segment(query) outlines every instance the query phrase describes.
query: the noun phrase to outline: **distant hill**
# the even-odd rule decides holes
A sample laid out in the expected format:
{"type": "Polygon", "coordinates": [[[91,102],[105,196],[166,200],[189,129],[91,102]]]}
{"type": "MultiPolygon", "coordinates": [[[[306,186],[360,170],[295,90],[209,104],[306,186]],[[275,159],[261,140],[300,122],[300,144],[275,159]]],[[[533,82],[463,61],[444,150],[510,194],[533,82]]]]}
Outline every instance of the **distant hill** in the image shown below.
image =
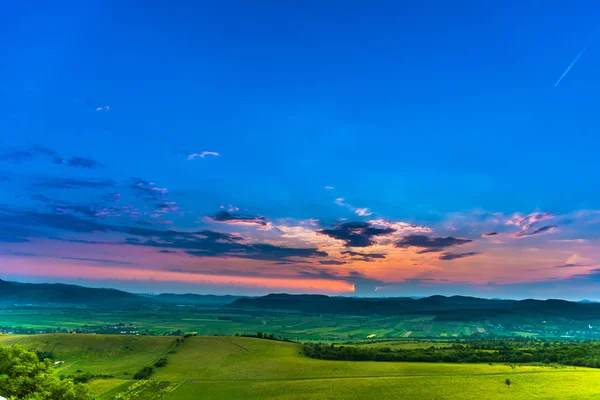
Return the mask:
{"type": "Polygon", "coordinates": [[[241,296],[225,295],[202,295],[187,293],[189,294],[182,294],[164,293],[152,297],[156,300],[160,302],[174,304],[190,304],[212,306],[221,306],[230,304],[236,300],[245,297],[241,296]]]}
{"type": "Polygon", "coordinates": [[[332,297],[324,295],[307,295],[271,294],[260,297],[251,297],[164,293],[154,296],[138,295],[114,289],[81,287],[76,285],[58,284],[38,284],[11,282],[0,280],[0,306],[8,307],[23,305],[109,307],[116,309],[135,308],[166,305],[189,305],[270,311],[281,311],[317,314],[374,315],[433,315],[439,321],[470,321],[497,318],[521,319],[525,322],[533,317],[549,318],[554,317],[583,321],[600,319],[600,302],[571,302],[563,300],[515,300],[487,299],[464,296],[434,296],[418,298],[404,297],[386,298],[332,297]]]}
{"type": "Polygon", "coordinates": [[[40,284],[9,282],[0,280],[0,304],[5,306],[30,304],[43,305],[90,305],[111,307],[118,306],[124,307],[137,306],[153,302],[153,300],[126,292],[114,289],[98,288],[91,288],[74,285],[60,284],[40,284]]]}
{"type": "Polygon", "coordinates": [[[64,284],[39,284],[11,282],[0,280],[0,306],[8,306],[32,304],[37,305],[66,305],[123,308],[165,304],[186,304],[218,307],[229,304],[238,299],[242,296],[222,295],[224,296],[213,295],[181,294],[165,293],[153,296],[145,295],[140,295],[114,289],[100,288],[93,288],[64,284]]]}
{"type": "Polygon", "coordinates": [[[323,314],[384,315],[419,314],[435,315],[437,319],[442,320],[467,321],[497,317],[519,317],[528,318],[532,316],[546,316],[566,318],[576,320],[600,319],[600,303],[590,303],[572,302],[561,300],[495,300],[461,296],[434,296],[415,299],[402,297],[396,298],[362,298],[332,297],[321,295],[305,295],[271,294],[263,297],[237,299],[227,307],[247,309],[278,310],[323,314]]]}

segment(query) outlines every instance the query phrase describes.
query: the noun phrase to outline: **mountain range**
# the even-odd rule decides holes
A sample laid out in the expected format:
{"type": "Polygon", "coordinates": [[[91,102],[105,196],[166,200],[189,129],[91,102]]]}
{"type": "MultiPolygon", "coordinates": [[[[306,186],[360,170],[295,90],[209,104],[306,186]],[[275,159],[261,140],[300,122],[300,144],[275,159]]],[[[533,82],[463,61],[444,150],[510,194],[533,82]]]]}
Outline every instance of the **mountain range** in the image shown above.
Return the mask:
{"type": "Polygon", "coordinates": [[[253,297],[163,293],[158,295],[140,295],[114,289],[93,288],[64,284],[41,284],[12,282],[0,280],[0,307],[12,307],[16,305],[59,306],[133,308],[167,305],[194,305],[206,307],[218,307],[231,310],[235,309],[289,312],[314,314],[377,315],[389,316],[398,315],[433,315],[439,320],[468,321],[486,319],[497,317],[520,317],[524,319],[535,317],[557,317],[575,320],[585,320],[600,319],[600,303],[588,301],[576,302],[552,299],[546,300],[522,300],[488,299],[463,296],[443,296],[439,295],[417,298],[412,297],[368,298],[319,295],[274,294],[258,297],[253,297]]]}

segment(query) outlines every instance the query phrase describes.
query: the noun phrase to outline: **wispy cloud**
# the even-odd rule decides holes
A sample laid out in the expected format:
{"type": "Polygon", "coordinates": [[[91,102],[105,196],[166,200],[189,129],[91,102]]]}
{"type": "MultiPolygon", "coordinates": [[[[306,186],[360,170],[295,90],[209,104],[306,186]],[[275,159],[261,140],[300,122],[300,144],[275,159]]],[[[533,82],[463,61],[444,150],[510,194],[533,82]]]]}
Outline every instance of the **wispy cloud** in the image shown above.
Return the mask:
{"type": "Polygon", "coordinates": [[[100,112],[107,112],[111,110],[110,106],[106,105],[107,106],[102,106],[96,107],[95,111],[100,112]]]}
{"type": "Polygon", "coordinates": [[[265,226],[266,224],[266,218],[262,216],[247,215],[237,214],[233,214],[227,211],[220,211],[214,216],[207,217],[208,221],[214,222],[234,224],[255,224],[265,226]]]}
{"type": "Polygon", "coordinates": [[[89,158],[76,156],[70,158],[68,161],[59,155],[56,151],[41,145],[33,145],[35,146],[22,150],[16,150],[0,153],[0,161],[3,161],[15,163],[22,163],[31,161],[40,157],[45,158],[55,164],[66,164],[70,167],[79,168],[93,168],[102,167],[103,164],[95,160],[89,158]]]}
{"type": "Polygon", "coordinates": [[[334,202],[338,205],[347,208],[359,216],[369,216],[373,214],[368,208],[357,208],[347,203],[346,203],[344,198],[336,198],[334,202]]]}
{"type": "Polygon", "coordinates": [[[200,153],[192,153],[187,156],[187,160],[193,160],[196,158],[204,158],[207,156],[213,156],[217,157],[221,155],[220,153],[211,151],[204,151],[200,153]]]}
{"type": "Polygon", "coordinates": [[[140,178],[132,177],[130,182],[129,188],[133,190],[137,197],[147,200],[155,200],[164,201],[168,192],[168,188],[162,188],[155,186],[154,182],[148,181],[140,178]]]}
{"type": "Polygon", "coordinates": [[[97,263],[113,265],[135,265],[135,263],[126,261],[115,260],[107,259],[87,258],[81,257],[75,257],[61,256],[60,259],[77,261],[97,263]]]}
{"type": "Polygon", "coordinates": [[[549,226],[545,226],[541,227],[529,232],[522,231],[515,234],[515,237],[519,238],[521,237],[525,237],[537,235],[545,233],[549,233],[555,231],[557,227],[556,225],[547,225],[549,226]]]}
{"type": "Polygon", "coordinates": [[[95,160],[89,158],[81,157],[72,157],[68,162],[68,166],[70,167],[89,168],[94,168],[103,167],[103,164],[95,160]]]}
{"type": "Polygon", "coordinates": [[[554,86],[555,88],[559,84],[564,77],[568,74],[575,64],[587,49],[589,42],[584,46],[584,47],[577,55],[570,64],[557,81],[554,86]]]}
{"type": "Polygon", "coordinates": [[[496,236],[499,234],[496,232],[486,232],[488,233],[484,233],[483,232],[482,237],[491,237],[496,236]]]}
{"type": "Polygon", "coordinates": [[[33,154],[32,156],[31,152],[25,151],[10,151],[2,154],[0,154],[0,161],[4,161],[16,163],[21,163],[26,162],[32,159],[33,159],[33,154]]]}
{"type": "Polygon", "coordinates": [[[115,186],[115,182],[111,180],[86,179],[58,178],[44,178],[39,181],[35,186],[59,189],[93,188],[107,188],[115,186]]]}
{"type": "Polygon", "coordinates": [[[513,215],[505,221],[505,225],[512,225],[516,226],[521,227],[522,230],[527,230],[531,228],[535,223],[543,221],[554,218],[554,214],[547,212],[534,212],[524,216],[518,213],[513,215]]]}
{"type": "Polygon", "coordinates": [[[335,188],[332,186],[327,185],[326,187],[325,185],[325,189],[328,190],[332,190],[335,188]]]}

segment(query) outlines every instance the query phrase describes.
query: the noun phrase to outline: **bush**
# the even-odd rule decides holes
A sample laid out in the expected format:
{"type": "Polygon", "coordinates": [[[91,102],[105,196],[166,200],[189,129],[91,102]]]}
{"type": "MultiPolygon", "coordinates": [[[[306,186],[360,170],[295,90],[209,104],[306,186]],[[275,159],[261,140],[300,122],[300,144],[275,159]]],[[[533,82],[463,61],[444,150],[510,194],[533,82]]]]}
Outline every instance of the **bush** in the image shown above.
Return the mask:
{"type": "Polygon", "coordinates": [[[39,351],[40,350],[36,351],[36,353],[37,356],[39,361],[43,361],[46,359],[54,360],[54,356],[52,352],[48,351],[39,351]]]}
{"type": "Polygon", "coordinates": [[[154,367],[164,367],[167,363],[167,359],[168,358],[164,357],[159,359],[154,363],[154,367]]]}
{"type": "Polygon", "coordinates": [[[152,367],[147,367],[143,368],[135,374],[133,378],[136,380],[143,380],[147,379],[153,374],[154,370],[152,367]]]}
{"type": "Polygon", "coordinates": [[[76,383],[86,383],[90,381],[94,377],[88,372],[82,375],[76,376],[73,377],[73,381],[76,383]]]}

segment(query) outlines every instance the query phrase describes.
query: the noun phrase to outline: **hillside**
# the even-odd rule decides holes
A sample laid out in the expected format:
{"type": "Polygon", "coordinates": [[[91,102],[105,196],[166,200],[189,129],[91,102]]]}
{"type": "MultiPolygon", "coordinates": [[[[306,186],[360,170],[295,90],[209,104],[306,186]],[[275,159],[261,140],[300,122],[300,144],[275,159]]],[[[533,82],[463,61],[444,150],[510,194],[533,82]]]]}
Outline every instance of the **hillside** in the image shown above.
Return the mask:
{"type": "Polygon", "coordinates": [[[221,295],[202,295],[187,293],[189,294],[183,294],[163,293],[152,297],[156,300],[160,302],[174,304],[188,304],[212,306],[220,306],[229,304],[238,299],[243,298],[243,296],[221,295]]]}
{"type": "Polygon", "coordinates": [[[28,348],[53,352],[56,360],[65,361],[57,367],[58,373],[66,375],[109,374],[114,376],[92,380],[89,384],[99,400],[111,400],[117,397],[132,400],[163,398],[167,400],[227,399],[274,399],[281,400],[422,398],[437,399],[475,398],[496,399],[584,399],[600,397],[600,386],[593,384],[600,379],[600,370],[584,368],[561,368],[526,366],[512,368],[505,365],[378,362],[342,362],[311,359],[300,354],[300,345],[252,338],[224,337],[192,337],[177,343],[178,338],[165,338],[89,335],[44,335],[19,337],[6,335],[0,337],[0,344],[20,344],[28,348]],[[167,365],[156,369],[150,380],[132,381],[132,374],[162,357],[168,357],[167,365]],[[508,388],[503,382],[508,378],[513,383],[508,388]]]}
{"type": "Polygon", "coordinates": [[[100,288],[91,288],[74,285],[60,284],[40,284],[9,282],[0,280],[0,305],[6,306],[32,304],[41,305],[92,305],[100,307],[113,307],[117,306],[124,307],[138,306],[152,302],[152,300],[126,292],[114,289],[100,288]]]}
{"type": "Polygon", "coordinates": [[[61,306],[88,306],[118,308],[138,307],[144,305],[173,304],[177,305],[182,304],[217,307],[229,304],[244,296],[183,294],[164,293],[153,296],[147,295],[140,295],[114,289],[104,288],[92,288],[66,284],[39,284],[12,282],[0,280],[0,306],[28,305],[61,306]]]}

